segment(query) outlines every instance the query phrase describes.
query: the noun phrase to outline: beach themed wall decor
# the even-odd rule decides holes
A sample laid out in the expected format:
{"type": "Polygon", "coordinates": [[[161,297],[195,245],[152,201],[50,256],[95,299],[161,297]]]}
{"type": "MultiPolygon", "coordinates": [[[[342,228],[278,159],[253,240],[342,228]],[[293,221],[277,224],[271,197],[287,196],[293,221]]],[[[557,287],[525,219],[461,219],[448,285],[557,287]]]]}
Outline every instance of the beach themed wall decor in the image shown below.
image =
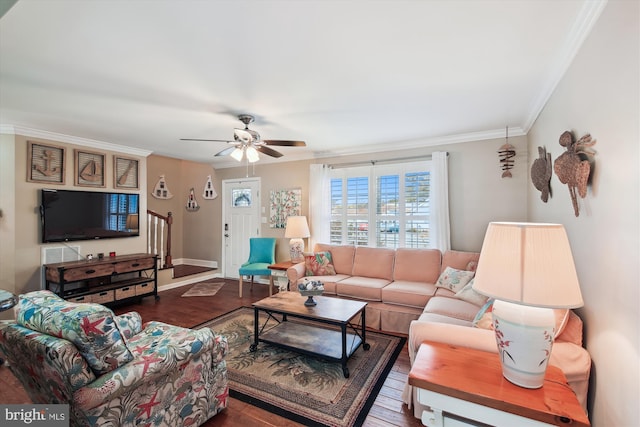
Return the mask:
{"type": "Polygon", "coordinates": [[[561,134],[559,141],[560,145],[566,148],[566,152],[560,155],[555,161],[554,166],[554,170],[560,181],[568,186],[575,216],[579,217],[579,207],[577,197],[585,198],[587,194],[587,188],[595,161],[593,157],[596,152],[591,148],[596,142],[588,133],[576,141],[574,136],[571,131],[566,131],[561,134]]]}
{"type": "Polygon", "coordinates": [[[75,186],[101,187],[105,187],[105,176],[104,172],[105,164],[105,155],[101,153],[84,151],[82,150],[74,150],[75,156],[75,166],[74,168],[75,186]]]}
{"type": "Polygon", "coordinates": [[[65,148],[28,141],[28,149],[27,182],[39,182],[55,184],[65,184],[65,148]]]}
{"type": "Polygon", "coordinates": [[[171,199],[173,196],[168,187],[166,182],[165,175],[160,175],[159,179],[155,185],[152,192],[152,196],[158,199],[171,199]]]}
{"type": "Polygon", "coordinates": [[[270,194],[270,228],[280,228],[284,229],[286,226],[286,221],[288,216],[297,216],[301,215],[302,191],[299,187],[294,189],[272,190],[270,194]]]}
{"type": "Polygon", "coordinates": [[[216,198],[217,197],[217,193],[214,188],[212,180],[211,175],[208,175],[207,178],[204,188],[203,193],[203,198],[208,200],[212,200],[216,198]]]}
{"type": "Polygon", "coordinates": [[[186,210],[192,212],[198,211],[200,207],[197,202],[195,196],[194,188],[191,188],[187,199],[186,210]]]}
{"type": "Polygon", "coordinates": [[[553,167],[552,165],[551,154],[547,152],[545,147],[538,147],[539,158],[534,161],[531,168],[531,179],[535,188],[541,192],[541,200],[546,203],[551,193],[550,182],[553,167]]]}

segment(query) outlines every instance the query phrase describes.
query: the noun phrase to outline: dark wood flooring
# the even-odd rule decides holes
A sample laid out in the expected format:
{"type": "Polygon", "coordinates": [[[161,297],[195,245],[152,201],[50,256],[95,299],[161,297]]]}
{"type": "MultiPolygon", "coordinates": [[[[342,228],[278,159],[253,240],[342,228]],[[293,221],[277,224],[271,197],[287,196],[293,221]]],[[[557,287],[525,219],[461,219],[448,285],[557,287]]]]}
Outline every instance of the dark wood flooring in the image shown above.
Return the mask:
{"type": "MultiPolygon", "coordinates": [[[[192,327],[242,306],[251,306],[251,303],[268,296],[268,289],[266,285],[255,284],[252,290],[249,283],[244,282],[243,299],[238,298],[238,280],[225,280],[225,286],[213,297],[181,297],[193,284],[160,292],[158,301],[151,297],[144,298],[139,304],[115,307],[114,311],[119,314],[129,311],[136,311],[141,314],[143,321],[156,320],[185,327],[192,327]]],[[[404,426],[408,427],[421,426],[420,420],[413,417],[412,412],[401,402],[401,395],[410,367],[408,352],[406,345],[394,365],[365,421],[364,426],[379,427],[404,426]]],[[[302,425],[235,399],[230,399],[228,408],[203,425],[207,427],[220,426],[269,426],[288,427],[302,425]]],[[[0,366],[0,403],[9,404],[31,403],[23,388],[6,366],[0,366]]]]}

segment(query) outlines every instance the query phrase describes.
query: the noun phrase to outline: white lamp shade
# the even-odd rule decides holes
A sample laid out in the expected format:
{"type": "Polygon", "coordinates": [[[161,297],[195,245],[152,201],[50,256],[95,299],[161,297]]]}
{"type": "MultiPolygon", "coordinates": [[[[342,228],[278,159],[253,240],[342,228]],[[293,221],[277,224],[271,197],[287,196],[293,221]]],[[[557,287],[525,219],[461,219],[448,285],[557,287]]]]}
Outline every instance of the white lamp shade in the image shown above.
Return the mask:
{"type": "Polygon", "coordinates": [[[478,292],[493,298],[524,305],[553,308],[576,308],[584,305],[569,243],[564,227],[560,224],[492,222],[488,226],[475,275],[473,288],[478,292]]]}
{"type": "Polygon", "coordinates": [[[305,238],[310,237],[310,233],[306,218],[305,216],[288,216],[287,219],[285,233],[285,238],[305,238]]]}
{"type": "Polygon", "coordinates": [[[259,156],[258,152],[256,148],[251,145],[247,147],[246,152],[247,159],[250,163],[254,163],[258,161],[259,160],[259,156]]]}
{"type": "Polygon", "coordinates": [[[244,151],[240,148],[236,147],[231,154],[231,157],[238,161],[240,161],[242,160],[244,155],[244,151]]]}

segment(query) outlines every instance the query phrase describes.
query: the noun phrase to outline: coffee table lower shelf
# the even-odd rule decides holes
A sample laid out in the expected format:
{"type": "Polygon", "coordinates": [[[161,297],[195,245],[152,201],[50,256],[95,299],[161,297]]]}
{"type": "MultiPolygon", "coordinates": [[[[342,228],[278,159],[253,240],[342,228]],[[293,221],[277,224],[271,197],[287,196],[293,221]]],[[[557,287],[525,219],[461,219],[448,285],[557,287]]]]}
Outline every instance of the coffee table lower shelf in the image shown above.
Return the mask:
{"type": "MultiPolygon", "coordinates": [[[[349,371],[346,365],[348,358],[363,344],[360,335],[325,328],[291,321],[282,321],[259,335],[256,342],[250,346],[250,351],[256,351],[258,342],[264,342],[297,352],[309,355],[316,356],[332,361],[341,362],[345,379],[349,377],[349,371]]],[[[370,348],[369,344],[365,343],[363,347],[366,351],[370,348]]]]}

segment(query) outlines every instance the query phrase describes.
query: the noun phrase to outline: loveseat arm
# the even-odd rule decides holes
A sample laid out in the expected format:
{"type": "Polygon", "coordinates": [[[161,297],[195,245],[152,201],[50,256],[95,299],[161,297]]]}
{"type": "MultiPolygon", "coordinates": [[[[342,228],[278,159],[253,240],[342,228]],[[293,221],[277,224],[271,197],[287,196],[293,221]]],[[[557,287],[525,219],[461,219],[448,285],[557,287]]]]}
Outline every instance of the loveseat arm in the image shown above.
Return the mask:
{"type": "Polygon", "coordinates": [[[70,341],[28,329],[11,321],[0,321],[0,354],[8,362],[6,365],[23,385],[28,395],[34,403],[65,403],[69,402],[75,390],[95,381],[96,377],[84,358],[70,341]]]}
{"type": "Polygon", "coordinates": [[[300,262],[288,268],[286,273],[290,284],[290,286],[294,286],[296,290],[298,281],[298,280],[304,278],[306,274],[306,269],[305,262],[300,262]]]}
{"type": "MultiPolygon", "coordinates": [[[[155,390],[166,394],[181,386],[197,388],[207,387],[206,381],[212,377],[217,365],[224,364],[223,368],[226,372],[226,365],[224,361],[228,351],[227,337],[215,334],[210,328],[188,329],[154,321],[145,324],[143,331],[130,339],[127,344],[135,358],[123,366],[105,374],[92,383],[76,391],[73,402],[86,412],[119,398],[121,405],[129,401],[131,396],[144,394],[144,390],[155,390]]],[[[166,396],[157,396],[157,400],[168,397],[166,396]]]]}

